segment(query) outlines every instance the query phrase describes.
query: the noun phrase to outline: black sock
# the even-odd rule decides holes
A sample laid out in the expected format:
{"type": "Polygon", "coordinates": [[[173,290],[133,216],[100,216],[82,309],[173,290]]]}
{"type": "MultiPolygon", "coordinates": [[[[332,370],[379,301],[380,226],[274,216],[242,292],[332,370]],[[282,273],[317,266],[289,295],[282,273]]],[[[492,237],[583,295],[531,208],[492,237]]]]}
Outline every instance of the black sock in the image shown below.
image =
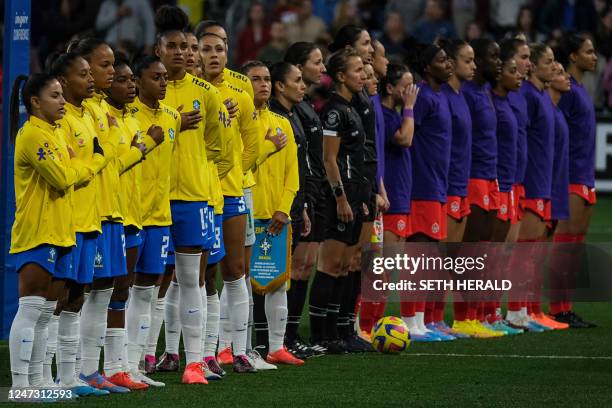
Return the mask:
{"type": "Polygon", "coordinates": [[[328,304],[326,325],[327,333],[327,340],[335,340],[339,339],[338,326],[338,321],[341,303],[347,280],[347,276],[342,276],[335,279],[331,296],[328,304]]]}
{"type": "Polygon", "coordinates": [[[258,349],[262,347],[266,349],[268,348],[268,324],[265,312],[265,296],[257,294],[253,290],[253,297],[254,305],[253,316],[255,332],[255,348],[258,349]]]}
{"type": "Polygon", "coordinates": [[[310,293],[309,304],[309,312],[311,335],[311,341],[314,343],[318,343],[326,338],[326,327],[327,309],[333,288],[335,278],[323,272],[317,271],[314,277],[310,293]]]}
{"type": "Polygon", "coordinates": [[[344,277],[345,281],[343,292],[341,299],[340,308],[337,325],[338,329],[338,333],[341,339],[347,338],[350,335],[352,327],[350,327],[350,317],[351,313],[354,317],[354,305],[352,310],[351,307],[351,303],[353,290],[352,289],[353,284],[352,277],[353,273],[349,272],[348,276],[344,277]]]}
{"type": "Polygon", "coordinates": [[[294,340],[298,334],[298,330],[306,297],[308,286],[308,280],[296,280],[292,279],[290,289],[287,294],[288,298],[288,316],[286,330],[286,336],[289,341],[294,340]]]}
{"type": "Polygon", "coordinates": [[[355,324],[356,319],[356,315],[355,313],[357,301],[361,293],[361,271],[354,271],[349,274],[352,278],[351,305],[351,307],[348,314],[349,318],[349,327],[351,328],[351,332],[355,324]]]}

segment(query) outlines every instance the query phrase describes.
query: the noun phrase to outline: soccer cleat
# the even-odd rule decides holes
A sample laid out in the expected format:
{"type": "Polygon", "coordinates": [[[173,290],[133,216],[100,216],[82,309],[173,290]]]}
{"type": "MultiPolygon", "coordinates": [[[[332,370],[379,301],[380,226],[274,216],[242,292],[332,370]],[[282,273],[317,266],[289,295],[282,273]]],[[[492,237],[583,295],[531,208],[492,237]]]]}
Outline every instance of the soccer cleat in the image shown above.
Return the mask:
{"type": "Polygon", "coordinates": [[[108,390],[99,389],[95,387],[90,386],[87,382],[84,381],[79,378],[77,378],[75,382],[69,385],[60,384],[60,388],[69,389],[73,391],[73,393],[80,397],[81,396],[103,396],[111,394],[108,390]]]}
{"type": "Polygon", "coordinates": [[[81,373],[79,378],[91,386],[99,389],[108,391],[110,393],[129,393],[130,389],[120,386],[114,384],[104,377],[97,371],[92,374],[88,376],[85,376],[81,373]]]}
{"type": "Polygon", "coordinates": [[[569,324],[558,322],[541,312],[542,313],[536,314],[532,314],[531,317],[538,323],[545,326],[550,327],[555,330],[563,330],[569,328],[569,324]]]}
{"type": "Polygon", "coordinates": [[[584,321],[580,316],[571,311],[569,312],[562,312],[554,315],[553,317],[556,322],[564,323],[568,324],[570,328],[589,328],[596,327],[596,325],[592,323],[584,321]]]}
{"type": "Polygon", "coordinates": [[[418,333],[418,334],[413,331],[410,335],[410,340],[414,342],[439,342],[442,340],[432,332],[422,332],[418,333]]]}
{"type": "Polygon", "coordinates": [[[598,326],[594,323],[590,322],[584,320],[583,318],[572,311],[568,311],[570,312],[566,312],[571,316],[569,317],[575,321],[577,321],[587,325],[588,328],[595,328],[598,326]]]}
{"type": "Polygon", "coordinates": [[[250,360],[251,364],[257,371],[262,370],[276,370],[277,368],[276,366],[267,362],[262,357],[257,350],[251,350],[247,352],[247,356],[250,360]]]}
{"type": "Polygon", "coordinates": [[[266,361],[270,364],[282,364],[300,366],[304,365],[304,361],[295,357],[284,347],[274,352],[269,352],[267,356],[266,361]]]}
{"type": "Polygon", "coordinates": [[[215,357],[205,357],[204,360],[206,363],[209,369],[210,370],[214,373],[222,377],[223,377],[227,374],[226,373],[220,366],[217,361],[215,357]]]}
{"type": "Polygon", "coordinates": [[[354,352],[373,352],[375,351],[371,344],[360,337],[353,331],[349,336],[343,339],[344,343],[346,346],[348,352],[351,352],[350,350],[351,348],[357,351],[352,351],[354,352]]]}
{"type": "Polygon", "coordinates": [[[145,355],[144,362],[144,372],[147,374],[153,374],[157,371],[156,368],[156,360],[155,355],[145,355]]]}
{"type": "Polygon", "coordinates": [[[242,355],[238,356],[233,356],[233,368],[234,372],[239,373],[256,373],[257,369],[252,365],[246,355],[242,355]]]}
{"type": "Polygon", "coordinates": [[[304,360],[303,359],[312,357],[316,355],[315,351],[314,351],[310,345],[306,343],[297,335],[293,340],[285,339],[285,346],[289,352],[297,358],[304,360]]]}
{"type": "Polygon", "coordinates": [[[228,365],[233,364],[233,358],[232,351],[230,347],[227,347],[218,353],[217,358],[218,363],[221,365],[228,365]]]}
{"type": "Polygon", "coordinates": [[[149,388],[148,385],[134,379],[126,372],[119,372],[108,378],[109,381],[116,385],[127,388],[132,391],[141,390],[145,390],[149,388]]]}
{"type": "Polygon", "coordinates": [[[482,323],[481,321],[482,326],[483,326],[488,329],[496,332],[501,333],[505,336],[506,335],[508,335],[507,331],[502,327],[499,325],[494,325],[491,323],[490,323],[485,319],[482,323]]]}
{"type": "Polygon", "coordinates": [[[337,340],[327,340],[321,343],[321,345],[327,349],[326,354],[343,354],[347,352],[345,343],[341,340],[335,339],[337,340]]]}
{"type": "Polygon", "coordinates": [[[460,333],[468,334],[472,337],[480,339],[499,337],[503,336],[502,333],[490,330],[485,327],[477,320],[465,320],[463,321],[454,321],[452,329],[460,333]]]}
{"type": "Polygon", "coordinates": [[[369,333],[365,331],[361,330],[360,330],[358,334],[358,336],[367,342],[371,344],[371,337],[369,333]]]}
{"type": "Polygon", "coordinates": [[[208,384],[203,371],[201,363],[197,362],[193,362],[188,364],[185,368],[181,381],[184,384],[208,384]]]}
{"type": "Polygon", "coordinates": [[[319,356],[328,354],[328,351],[324,344],[322,342],[320,343],[311,343],[311,347],[315,353],[318,353],[315,355],[319,356]]]}
{"type": "Polygon", "coordinates": [[[503,320],[496,320],[495,322],[491,324],[495,330],[500,331],[504,331],[508,335],[515,335],[520,334],[524,332],[524,330],[519,328],[514,328],[509,325],[503,320]]]}
{"type": "Polygon", "coordinates": [[[131,371],[130,376],[135,380],[153,387],[165,387],[165,383],[158,381],[154,380],[151,378],[147,376],[142,372],[140,371],[135,371],[137,372],[132,372],[131,371]]]}
{"type": "Polygon", "coordinates": [[[447,325],[445,321],[441,321],[439,322],[434,323],[434,327],[439,331],[443,332],[443,333],[451,335],[456,338],[459,339],[469,338],[471,336],[457,331],[447,325]]]}
{"type": "Polygon", "coordinates": [[[165,351],[160,358],[156,366],[156,370],[162,372],[178,372],[180,368],[180,362],[178,354],[169,353],[165,351]]]}
{"type": "Polygon", "coordinates": [[[430,323],[426,325],[426,328],[436,336],[440,338],[441,341],[453,341],[457,339],[453,336],[449,334],[443,332],[437,329],[434,323],[430,323]]]}
{"type": "Polygon", "coordinates": [[[217,381],[222,379],[222,376],[212,371],[208,366],[208,365],[204,359],[201,364],[202,365],[202,369],[204,373],[205,377],[207,381],[217,381]]]}

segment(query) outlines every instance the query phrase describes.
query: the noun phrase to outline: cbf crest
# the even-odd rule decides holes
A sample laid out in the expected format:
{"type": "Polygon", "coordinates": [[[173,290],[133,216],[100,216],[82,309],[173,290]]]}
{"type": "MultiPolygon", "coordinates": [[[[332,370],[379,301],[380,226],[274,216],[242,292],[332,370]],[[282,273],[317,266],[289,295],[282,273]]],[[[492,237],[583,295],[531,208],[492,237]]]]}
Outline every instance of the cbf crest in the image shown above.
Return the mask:
{"type": "Polygon", "coordinates": [[[175,140],[175,130],[172,128],[171,127],[168,131],[169,138],[172,142],[173,141],[175,140]]]}
{"type": "Polygon", "coordinates": [[[196,100],[193,101],[193,109],[196,110],[200,110],[201,105],[200,101],[196,99],[196,100]]]}
{"type": "Polygon", "coordinates": [[[268,236],[267,236],[265,237],[264,237],[259,246],[260,250],[260,253],[265,256],[267,256],[271,253],[272,249],[272,243],[268,236]]]}

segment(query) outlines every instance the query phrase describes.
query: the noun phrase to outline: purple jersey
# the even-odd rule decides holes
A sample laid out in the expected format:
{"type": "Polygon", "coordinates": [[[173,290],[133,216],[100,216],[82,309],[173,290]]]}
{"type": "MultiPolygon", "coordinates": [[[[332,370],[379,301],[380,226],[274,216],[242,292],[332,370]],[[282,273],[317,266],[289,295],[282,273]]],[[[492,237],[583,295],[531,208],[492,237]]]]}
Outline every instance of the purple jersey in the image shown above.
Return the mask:
{"type": "Polygon", "coordinates": [[[554,107],[555,125],[555,145],[554,154],[553,175],[551,209],[552,219],[569,219],[569,131],[567,123],[563,114],[558,107],[554,107]]]}
{"type": "Polygon", "coordinates": [[[441,91],[436,92],[423,81],[420,85],[420,91],[414,109],[415,132],[413,142],[410,149],[412,161],[412,176],[413,183],[411,196],[413,200],[424,200],[446,202],[448,173],[449,166],[452,134],[452,120],[447,99],[441,91]]]}
{"type": "Polygon", "coordinates": [[[569,170],[569,179],[571,184],[582,184],[592,188],[594,185],[594,173],[596,122],[595,112],[593,103],[586,89],[573,78],[570,78],[571,84],[571,90],[563,94],[559,103],[559,107],[565,116],[569,130],[570,137],[569,146],[569,155],[570,159],[569,170]]]}
{"type": "Polygon", "coordinates": [[[528,151],[526,172],[524,182],[526,197],[530,199],[534,198],[551,199],[552,176],[554,149],[554,114],[552,102],[547,92],[538,90],[531,82],[527,81],[521,91],[526,99],[529,122],[527,129],[527,145],[528,151]]]}
{"type": "Polygon", "coordinates": [[[397,145],[394,141],[394,134],[401,128],[402,118],[399,113],[395,110],[382,106],[384,118],[384,133],[385,141],[384,150],[385,176],[384,182],[390,204],[387,214],[406,214],[410,213],[410,209],[412,178],[412,174],[411,157],[409,148],[397,145]]]}
{"type": "Polygon", "coordinates": [[[472,135],[472,124],[470,111],[462,91],[457,92],[449,85],[445,83],[441,88],[448,101],[452,119],[452,135],[451,156],[448,175],[448,187],[447,192],[448,196],[452,196],[467,197],[467,186],[470,175],[472,135]]]}
{"type": "MultiPolygon", "coordinates": [[[[508,92],[508,100],[516,118],[518,128],[516,154],[517,158],[516,163],[516,170],[514,183],[519,184],[523,184],[527,162],[527,130],[528,120],[526,100],[520,91],[508,92]]],[[[526,81],[523,81],[523,87],[526,81]]]]}
{"type": "Polygon", "coordinates": [[[384,148],[386,139],[385,134],[385,121],[383,113],[383,108],[379,94],[370,97],[372,102],[375,115],[375,135],[376,143],[377,165],[377,184],[382,179],[384,179],[385,167],[385,163],[384,159],[385,157],[384,148]]]}
{"type": "Polygon", "coordinates": [[[480,86],[473,81],[465,81],[461,87],[471,113],[472,127],[472,156],[470,172],[470,178],[493,180],[497,178],[497,158],[496,115],[495,110],[491,98],[488,84],[480,86]]]}
{"type": "Polygon", "coordinates": [[[497,115],[497,145],[498,149],[497,166],[498,181],[500,192],[510,192],[515,179],[517,157],[516,146],[517,148],[518,127],[516,118],[507,98],[492,94],[493,100],[497,115]]]}

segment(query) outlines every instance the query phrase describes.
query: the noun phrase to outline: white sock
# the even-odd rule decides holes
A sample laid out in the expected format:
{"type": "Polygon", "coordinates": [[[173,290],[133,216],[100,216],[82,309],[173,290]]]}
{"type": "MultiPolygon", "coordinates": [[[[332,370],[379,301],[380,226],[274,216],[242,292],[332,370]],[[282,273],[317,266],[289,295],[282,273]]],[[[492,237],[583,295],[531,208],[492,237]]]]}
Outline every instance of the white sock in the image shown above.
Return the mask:
{"type": "Polygon", "coordinates": [[[523,318],[521,311],[515,311],[509,310],[507,311],[506,320],[510,321],[514,321],[519,320],[522,316],[523,318]]]}
{"type": "Polygon", "coordinates": [[[524,317],[528,317],[528,314],[527,307],[522,307],[520,311],[521,316],[524,317]]]}
{"type": "Polygon", "coordinates": [[[416,320],[417,324],[419,330],[425,333],[428,333],[432,331],[428,329],[427,329],[424,322],[424,312],[416,312],[415,315],[416,320]]]}
{"type": "MultiPolygon", "coordinates": [[[[76,357],[75,374],[76,378],[78,378],[81,373],[82,363],[82,341],[80,329],[80,323],[79,325],[79,342],[78,344],[76,357]]],[[[89,292],[85,292],[84,295],[84,300],[83,305],[86,303],[89,297],[89,292]]],[[[83,316],[82,315],[82,307],[79,313],[79,317],[83,316]]]]}
{"type": "MultiPolygon", "coordinates": [[[[46,353],[45,359],[43,363],[43,375],[45,383],[53,383],[53,378],[52,365],[57,349],[57,343],[58,327],[59,317],[60,316],[53,314],[49,323],[48,330],[47,348],[46,353]]],[[[57,367],[57,361],[56,364],[57,367]]]]}
{"type": "Polygon", "coordinates": [[[128,348],[128,364],[131,371],[137,371],[141,356],[145,346],[147,345],[151,320],[150,311],[151,313],[151,302],[155,286],[141,286],[133,285],[132,288],[130,302],[127,309],[126,317],[128,348]]]}
{"type": "Polygon", "coordinates": [[[234,281],[224,281],[224,292],[227,288],[228,309],[230,316],[230,321],[232,324],[232,342],[233,354],[236,356],[241,356],[246,354],[246,347],[247,331],[249,307],[248,294],[245,282],[244,283],[244,276],[234,281]]]}
{"type": "Polygon", "coordinates": [[[215,356],[219,334],[220,306],[219,298],[217,293],[207,296],[207,314],[206,337],[204,349],[203,353],[203,357],[215,357],[215,356]]]}
{"type": "Polygon", "coordinates": [[[220,299],[220,314],[219,339],[219,352],[231,346],[232,332],[232,327],[230,319],[230,313],[228,303],[227,291],[225,289],[221,292],[220,299]]]}
{"type": "Polygon", "coordinates": [[[72,385],[75,381],[77,349],[80,342],[79,337],[80,315],[78,313],[62,311],[59,317],[57,341],[58,342],[57,353],[57,374],[61,385],[72,385]]]}
{"type": "Polygon", "coordinates": [[[201,293],[202,305],[202,314],[203,316],[201,330],[201,357],[203,357],[205,348],[206,341],[207,327],[207,299],[206,284],[200,288],[201,293]]]}
{"type": "Polygon", "coordinates": [[[288,311],[287,306],[287,296],[285,286],[284,285],[274,291],[266,294],[265,297],[265,311],[268,324],[269,348],[269,352],[274,352],[280,350],[283,346],[288,311]]]}
{"type": "Polygon", "coordinates": [[[180,322],[182,329],[184,349],[186,358],[186,364],[201,361],[201,349],[202,323],[203,319],[202,312],[202,299],[199,284],[199,275],[201,254],[190,254],[175,252],[175,270],[176,276],[179,286],[179,312],[180,322]]]}
{"type": "Polygon", "coordinates": [[[91,290],[89,296],[84,303],[81,314],[80,334],[81,344],[81,374],[88,376],[98,371],[101,349],[104,344],[107,322],[107,312],[113,288],[101,290],[91,290]]]}
{"type": "Polygon", "coordinates": [[[12,386],[16,388],[24,388],[29,386],[28,370],[31,357],[34,339],[34,329],[42,311],[45,301],[45,297],[33,296],[25,296],[19,298],[19,304],[17,312],[11,326],[9,337],[10,363],[12,378],[12,386]]]}
{"type": "Polygon", "coordinates": [[[124,340],[126,329],[124,328],[107,328],[104,345],[104,369],[106,377],[110,377],[122,371],[123,367],[124,345],[124,340]]]}
{"type": "Polygon", "coordinates": [[[180,328],[179,313],[179,284],[172,281],[166,293],[165,302],[165,320],[164,324],[165,330],[165,352],[172,354],[178,354],[181,330],[180,328]]]}
{"type": "Polygon", "coordinates": [[[247,330],[247,339],[246,348],[247,352],[252,350],[252,338],[253,324],[254,324],[253,320],[254,300],[253,302],[252,287],[250,277],[245,276],[245,280],[249,297],[249,312],[247,330]]]}
{"type": "Polygon", "coordinates": [[[149,330],[149,333],[145,355],[156,355],[157,344],[164,316],[165,306],[165,298],[158,298],[160,287],[156,285],[151,303],[151,326],[149,330]]]}
{"type": "Polygon", "coordinates": [[[46,300],[43,305],[40,316],[34,328],[34,339],[29,367],[29,382],[30,386],[40,386],[44,385],[43,370],[43,361],[45,360],[46,354],[48,335],[48,325],[57,305],[57,301],[52,301],[46,300]]]}
{"type": "Polygon", "coordinates": [[[417,321],[416,316],[409,317],[405,316],[402,316],[401,318],[407,326],[409,330],[409,333],[416,335],[423,335],[424,333],[419,327],[417,321]]]}

